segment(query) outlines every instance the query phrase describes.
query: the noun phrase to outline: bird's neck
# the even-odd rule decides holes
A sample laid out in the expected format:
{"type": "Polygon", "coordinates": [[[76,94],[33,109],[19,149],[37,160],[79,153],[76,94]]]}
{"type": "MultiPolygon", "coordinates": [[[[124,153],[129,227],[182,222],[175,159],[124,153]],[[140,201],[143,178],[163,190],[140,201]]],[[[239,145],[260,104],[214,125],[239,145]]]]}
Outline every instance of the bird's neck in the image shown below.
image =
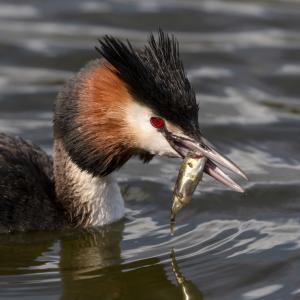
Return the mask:
{"type": "Polygon", "coordinates": [[[82,170],[71,160],[60,139],[54,140],[54,169],[55,185],[57,198],[62,204],[66,211],[67,217],[70,224],[75,227],[81,227],[98,226],[111,223],[123,217],[124,213],[124,202],[118,184],[112,175],[101,177],[96,177],[82,170]]]}

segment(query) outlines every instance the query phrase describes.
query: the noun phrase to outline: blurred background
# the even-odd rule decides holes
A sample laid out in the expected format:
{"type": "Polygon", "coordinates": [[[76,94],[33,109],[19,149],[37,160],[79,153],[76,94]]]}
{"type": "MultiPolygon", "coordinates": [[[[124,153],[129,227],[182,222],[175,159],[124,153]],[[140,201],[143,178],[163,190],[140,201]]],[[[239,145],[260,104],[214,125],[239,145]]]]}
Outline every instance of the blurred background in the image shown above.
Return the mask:
{"type": "Polygon", "coordinates": [[[245,195],[236,194],[207,178],[197,189],[192,203],[178,215],[176,235],[171,237],[169,227],[169,214],[172,189],[178,173],[179,161],[156,158],[147,166],[133,159],[118,173],[127,207],[126,219],[116,224],[91,232],[61,232],[0,235],[0,299],[189,299],[281,299],[300,299],[300,198],[300,1],[284,0],[231,1],[221,0],[110,0],[104,1],[54,0],[0,1],[0,131],[25,137],[40,145],[50,154],[52,150],[52,109],[55,98],[63,83],[87,62],[99,56],[94,49],[100,36],[107,34],[130,40],[137,47],[146,43],[149,32],[161,28],[175,35],[179,41],[182,58],[189,78],[196,92],[200,107],[199,120],[203,133],[249,175],[249,182],[239,182],[247,190],[245,195]]]}

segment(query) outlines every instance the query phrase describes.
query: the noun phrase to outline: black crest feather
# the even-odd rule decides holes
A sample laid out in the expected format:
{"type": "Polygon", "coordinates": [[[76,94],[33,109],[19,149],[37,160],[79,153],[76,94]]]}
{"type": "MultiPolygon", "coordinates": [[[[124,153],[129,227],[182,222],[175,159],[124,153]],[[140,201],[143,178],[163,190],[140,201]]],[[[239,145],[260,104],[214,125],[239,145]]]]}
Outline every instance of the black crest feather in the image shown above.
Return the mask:
{"type": "Polygon", "coordinates": [[[186,76],[182,62],[179,55],[179,47],[178,42],[174,36],[170,36],[159,29],[157,40],[151,33],[148,42],[148,44],[141,49],[135,50],[129,41],[125,43],[120,40],[108,35],[99,40],[100,48],[95,47],[99,53],[116,69],[117,74],[127,85],[130,91],[138,101],[150,107],[155,113],[179,126],[185,131],[190,133],[198,129],[198,106],[196,102],[195,94],[186,76]]]}

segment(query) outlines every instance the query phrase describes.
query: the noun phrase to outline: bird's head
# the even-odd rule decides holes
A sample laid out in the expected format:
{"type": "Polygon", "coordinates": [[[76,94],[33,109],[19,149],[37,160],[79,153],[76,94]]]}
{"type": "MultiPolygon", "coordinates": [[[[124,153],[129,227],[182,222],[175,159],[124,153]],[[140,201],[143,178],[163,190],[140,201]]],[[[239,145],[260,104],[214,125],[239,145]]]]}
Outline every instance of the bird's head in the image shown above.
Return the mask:
{"type": "Polygon", "coordinates": [[[136,51],[129,42],[123,42],[110,36],[106,36],[99,40],[100,45],[97,49],[103,58],[84,68],[66,87],[57,99],[55,118],[55,132],[63,141],[64,146],[72,159],[78,166],[96,176],[104,176],[119,168],[133,155],[139,155],[144,161],[148,161],[155,155],[178,157],[184,158],[190,151],[200,156],[207,156],[208,160],[205,171],[220,181],[238,190],[238,186],[215,165],[214,161],[221,164],[235,172],[244,175],[239,168],[208,145],[201,134],[198,122],[198,106],[194,92],[186,75],[179,55],[178,44],[175,38],[160,31],[157,39],[151,34],[146,46],[136,51]]]}

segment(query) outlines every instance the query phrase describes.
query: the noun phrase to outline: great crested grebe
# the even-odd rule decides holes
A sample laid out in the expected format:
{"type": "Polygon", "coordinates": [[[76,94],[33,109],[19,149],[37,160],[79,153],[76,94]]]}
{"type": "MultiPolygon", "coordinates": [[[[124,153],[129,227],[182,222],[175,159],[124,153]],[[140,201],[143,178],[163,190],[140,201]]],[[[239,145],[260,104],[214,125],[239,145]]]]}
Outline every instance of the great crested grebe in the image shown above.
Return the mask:
{"type": "Polygon", "coordinates": [[[186,76],[179,54],[177,40],[160,30],[157,39],[151,34],[147,45],[138,50],[133,49],[129,42],[125,43],[110,36],[106,36],[99,40],[101,46],[97,49],[103,57],[87,64],[79,73],[69,80],[57,97],[54,114],[54,155],[53,160],[38,147],[22,139],[0,134],[0,232],[51,229],[66,227],[79,227],[84,228],[111,223],[123,217],[124,213],[124,204],[121,193],[113,172],[121,167],[130,157],[137,155],[145,162],[149,162],[155,154],[183,158],[190,151],[208,157],[205,172],[216,179],[236,190],[241,190],[214,162],[219,163],[237,174],[244,176],[241,170],[229,160],[214,150],[206,141],[201,134],[198,123],[198,107],[194,92],[186,76]]]}

